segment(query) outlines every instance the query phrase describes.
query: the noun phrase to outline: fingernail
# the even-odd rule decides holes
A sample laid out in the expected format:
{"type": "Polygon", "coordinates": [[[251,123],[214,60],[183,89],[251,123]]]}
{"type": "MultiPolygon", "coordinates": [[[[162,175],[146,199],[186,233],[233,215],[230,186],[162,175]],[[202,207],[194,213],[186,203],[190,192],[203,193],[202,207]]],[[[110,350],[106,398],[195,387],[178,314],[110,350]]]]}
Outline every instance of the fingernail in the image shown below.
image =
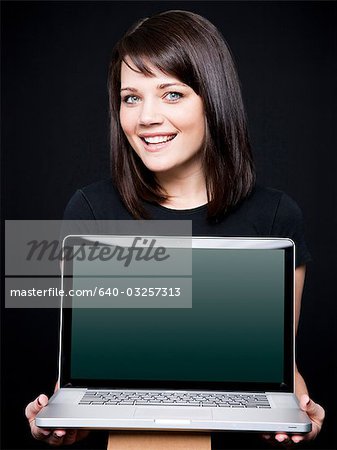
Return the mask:
{"type": "Polygon", "coordinates": [[[268,440],[269,439],[272,437],[269,435],[264,435],[264,438],[268,440]]]}
{"type": "Polygon", "coordinates": [[[292,439],[294,443],[298,443],[303,439],[300,437],[293,437],[292,439]]]}
{"type": "Polygon", "coordinates": [[[51,432],[50,430],[41,430],[41,432],[43,435],[47,437],[48,436],[50,436],[51,432]]]}
{"type": "Polygon", "coordinates": [[[59,438],[63,437],[65,433],[62,431],[56,431],[53,433],[55,437],[59,438]]]}
{"type": "Polygon", "coordinates": [[[43,407],[46,406],[47,403],[46,403],[44,398],[40,396],[39,396],[37,400],[38,404],[43,407]]]}
{"type": "Polygon", "coordinates": [[[302,403],[304,400],[304,402],[306,406],[310,401],[310,399],[309,395],[305,394],[304,393],[301,397],[302,403]]]}
{"type": "Polygon", "coordinates": [[[282,436],[278,436],[274,438],[279,442],[282,442],[286,439],[282,436]]]}

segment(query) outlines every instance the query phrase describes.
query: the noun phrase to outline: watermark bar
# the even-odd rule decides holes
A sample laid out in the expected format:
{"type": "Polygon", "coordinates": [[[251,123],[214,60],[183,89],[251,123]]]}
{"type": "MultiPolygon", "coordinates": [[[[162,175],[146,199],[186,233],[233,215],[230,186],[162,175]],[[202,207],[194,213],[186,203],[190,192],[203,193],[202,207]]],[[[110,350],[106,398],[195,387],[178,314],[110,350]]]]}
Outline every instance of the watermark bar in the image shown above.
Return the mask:
{"type": "Polygon", "coordinates": [[[61,304],[65,308],[120,308],[192,308],[192,277],[167,277],[163,278],[157,277],[106,277],[102,278],[90,277],[76,277],[69,279],[65,279],[62,284],[61,278],[7,278],[5,285],[5,308],[60,308],[61,304]]]}

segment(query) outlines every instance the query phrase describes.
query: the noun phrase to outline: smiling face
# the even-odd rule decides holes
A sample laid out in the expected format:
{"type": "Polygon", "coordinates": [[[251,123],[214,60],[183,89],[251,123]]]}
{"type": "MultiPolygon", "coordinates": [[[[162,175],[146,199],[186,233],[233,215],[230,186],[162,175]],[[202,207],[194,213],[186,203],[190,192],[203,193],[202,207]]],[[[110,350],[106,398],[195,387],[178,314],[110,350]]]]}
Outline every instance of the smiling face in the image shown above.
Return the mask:
{"type": "Polygon", "coordinates": [[[163,173],[174,176],[185,176],[201,170],[201,151],[205,138],[205,116],[202,100],[193,89],[173,76],[167,75],[155,68],[150,66],[154,76],[146,76],[135,68],[128,59],[126,65],[123,61],[121,68],[121,95],[120,118],[122,128],[130,144],[148,169],[157,174],[163,173]]]}

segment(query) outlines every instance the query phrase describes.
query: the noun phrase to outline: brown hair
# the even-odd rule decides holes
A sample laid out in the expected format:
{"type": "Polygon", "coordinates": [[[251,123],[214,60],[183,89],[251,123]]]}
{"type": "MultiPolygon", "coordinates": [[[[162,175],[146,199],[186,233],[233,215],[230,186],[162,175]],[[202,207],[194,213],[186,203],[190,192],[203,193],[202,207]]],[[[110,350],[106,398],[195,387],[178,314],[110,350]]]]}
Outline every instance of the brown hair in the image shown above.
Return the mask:
{"type": "Polygon", "coordinates": [[[121,128],[119,116],[120,102],[120,71],[122,62],[127,56],[137,69],[147,76],[153,76],[149,65],[177,78],[191,87],[203,100],[206,119],[206,140],[202,156],[208,197],[208,219],[219,219],[227,211],[235,206],[250,193],[255,182],[255,173],[247,129],[245,112],[238,77],[229,48],[217,28],[206,19],[194,13],[185,11],[167,11],[142,20],[130,28],[114,48],[110,65],[108,82],[110,107],[112,173],[114,182],[127,208],[135,218],[149,218],[143,202],[159,203],[167,198],[157,181],[155,175],[147,169],[129,143],[121,128]]]}

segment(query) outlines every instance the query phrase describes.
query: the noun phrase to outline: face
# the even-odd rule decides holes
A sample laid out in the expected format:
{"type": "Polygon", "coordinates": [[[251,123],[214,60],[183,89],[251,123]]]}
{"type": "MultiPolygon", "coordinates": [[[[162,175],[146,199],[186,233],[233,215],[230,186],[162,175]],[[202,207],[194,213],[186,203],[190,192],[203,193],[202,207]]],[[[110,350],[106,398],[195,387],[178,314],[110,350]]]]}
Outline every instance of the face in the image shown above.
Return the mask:
{"type": "MultiPolygon", "coordinates": [[[[122,128],[130,144],[148,169],[157,174],[163,173],[173,175],[186,176],[191,173],[201,170],[201,162],[200,155],[205,137],[205,118],[202,100],[191,88],[173,76],[167,75],[153,67],[149,66],[154,75],[150,77],[132,69],[123,62],[121,69],[121,96],[120,119],[122,128]]],[[[126,61],[133,68],[132,62],[126,61]]]]}

